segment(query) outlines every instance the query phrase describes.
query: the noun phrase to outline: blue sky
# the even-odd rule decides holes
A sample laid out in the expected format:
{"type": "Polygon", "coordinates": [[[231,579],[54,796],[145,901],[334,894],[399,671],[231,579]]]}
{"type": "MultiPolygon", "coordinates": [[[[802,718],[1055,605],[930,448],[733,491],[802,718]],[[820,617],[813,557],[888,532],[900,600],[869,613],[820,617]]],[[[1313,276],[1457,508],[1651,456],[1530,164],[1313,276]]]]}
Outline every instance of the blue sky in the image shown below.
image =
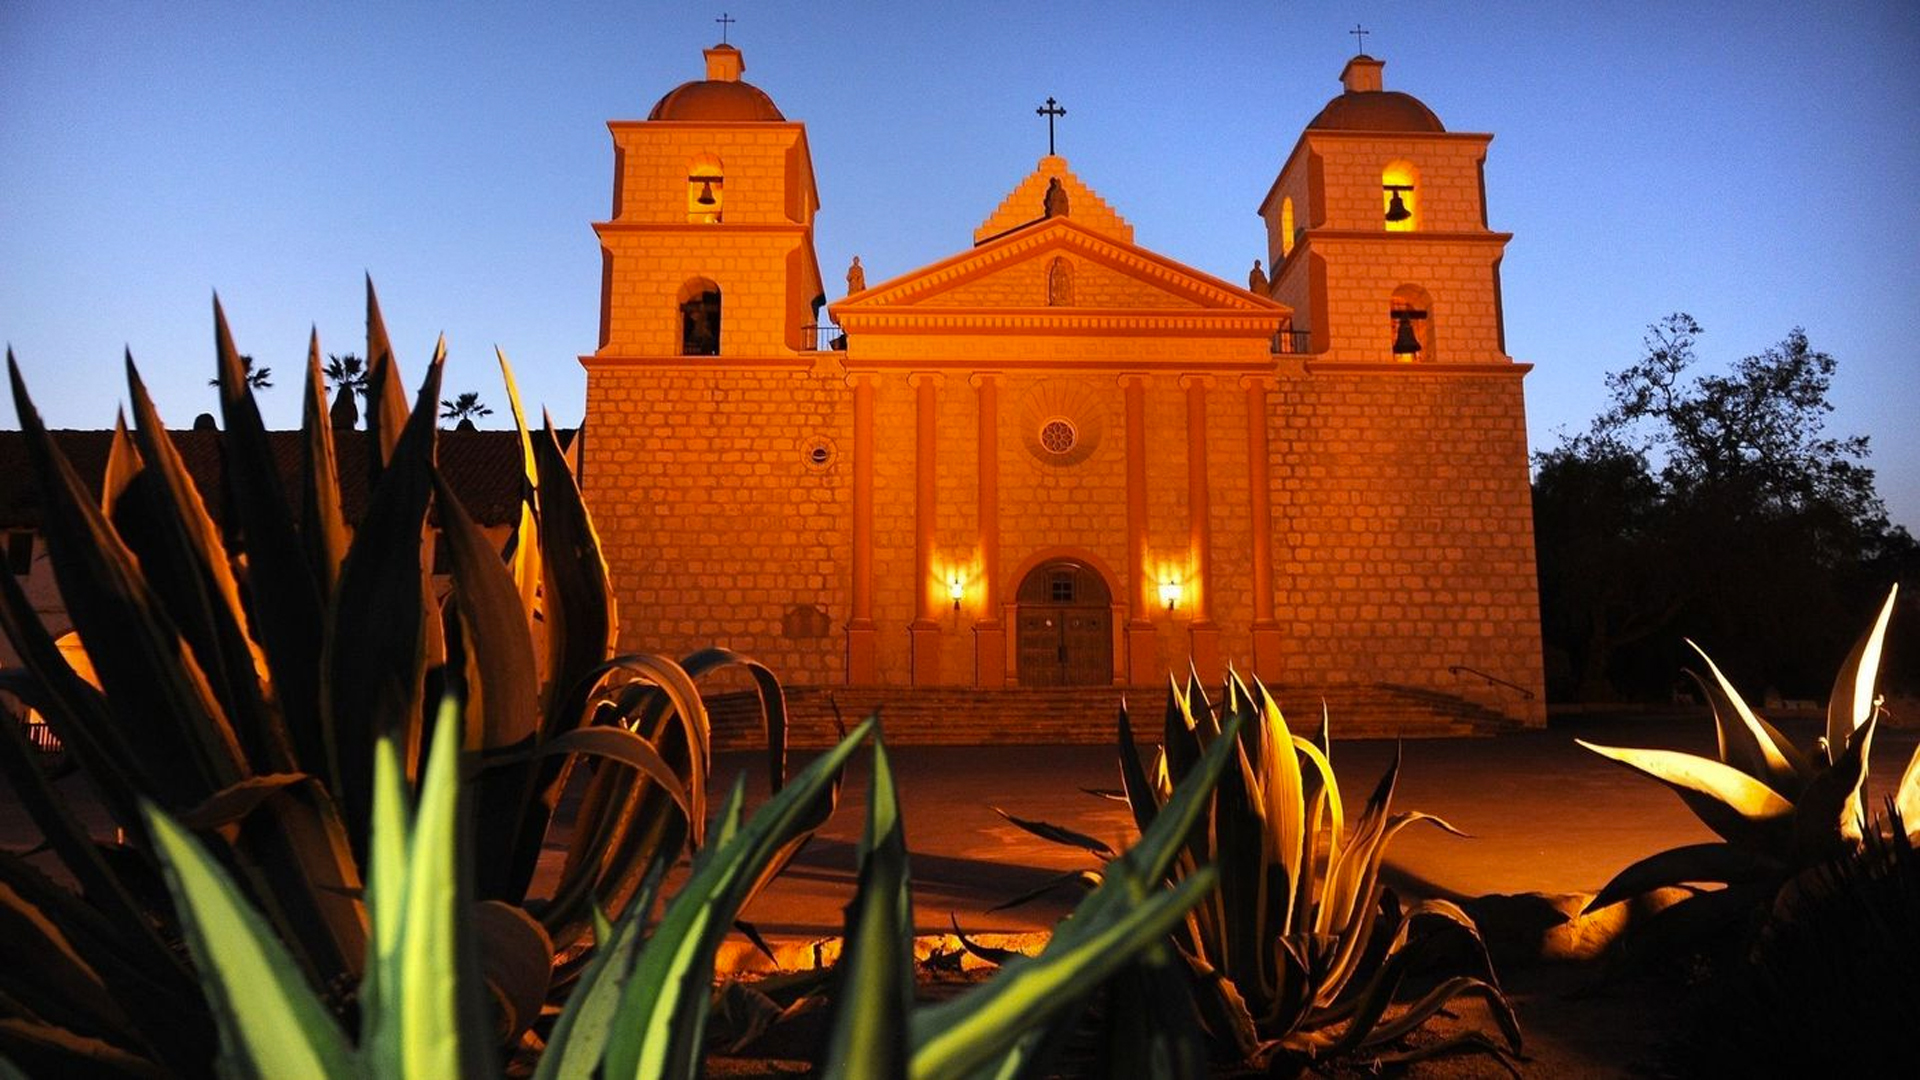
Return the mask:
{"type": "MultiPolygon", "coordinates": [[[[1683,309],[1704,324],[1703,357],[1722,362],[1768,347],[1797,325],[1841,360],[1831,430],[1870,435],[1881,489],[1897,521],[1919,527],[1920,149],[1920,5],[1901,0],[1814,7],[1788,3],[1032,3],[657,3],[514,5],[44,3],[0,3],[0,192],[0,329],[54,427],[105,427],[124,398],[120,353],[129,346],[168,421],[181,427],[212,406],[210,295],[220,292],[241,348],[275,370],[264,404],[274,427],[298,422],[297,372],[311,325],[328,352],[362,351],[362,273],[373,274],[406,375],[415,377],[441,331],[450,345],[447,391],[476,390],[505,416],[491,349],[508,352],[529,402],[571,425],[584,408],[579,356],[595,344],[600,260],[590,223],[608,214],[612,162],[605,120],[640,118],[672,86],[697,77],[724,8],[753,81],[809,131],[823,205],[816,240],[829,283],[858,252],[875,282],[965,249],[972,230],[1046,149],[1036,106],[1051,94],[1067,108],[1058,146],[1077,172],[1135,225],[1138,243],[1234,281],[1265,245],[1255,209],[1303,126],[1333,94],[1358,21],[1392,88],[1421,96],[1452,130],[1494,132],[1486,178],[1492,227],[1515,233],[1503,266],[1509,351],[1537,367],[1527,381],[1530,440],[1543,447],[1604,407],[1603,373],[1634,358],[1646,323],[1683,309]]],[[[10,395],[0,387],[0,425],[16,427],[10,395]]]]}

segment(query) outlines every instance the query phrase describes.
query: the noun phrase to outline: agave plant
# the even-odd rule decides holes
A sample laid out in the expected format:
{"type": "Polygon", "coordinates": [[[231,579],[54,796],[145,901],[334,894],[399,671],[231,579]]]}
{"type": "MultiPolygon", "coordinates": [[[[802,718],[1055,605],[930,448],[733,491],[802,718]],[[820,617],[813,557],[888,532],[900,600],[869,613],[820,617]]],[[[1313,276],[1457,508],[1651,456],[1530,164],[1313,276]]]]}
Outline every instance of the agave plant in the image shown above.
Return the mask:
{"type": "MultiPolygon", "coordinates": [[[[480,958],[464,902],[473,888],[472,844],[463,844],[461,706],[451,695],[442,704],[416,807],[411,809],[400,745],[384,735],[376,743],[367,899],[371,921],[356,1040],[313,989],[281,938],[227,869],[190,828],[148,803],[143,808],[219,1030],[218,1068],[224,1075],[323,1080],[356,1076],[382,1080],[500,1076],[501,1062],[482,1005],[486,984],[474,974],[480,958]]],[[[812,831],[813,806],[832,797],[841,769],[872,728],[870,720],[809,765],[747,820],[743,814],[743,783],[737,783],[716,816],[713,840],[696,856],[690,877],[648,933],[648,919],[666,858],[649,859],[636,899],[615,925],[595,911],[595,946],[570,999],[553,1023],[533,1074],[539,1080],[596,1076],[672,1080],[699,1076],[715,952],[752,888],[788,845],[812,831]]]]}
{"type": "MultiPolygon", "coordinates": [[[[1348,822],[1333,769],[1325,714],[1316,740],[1292,734],[1276,701],[1257,680],[1251,688],[1230,674],[1218,716],[1196,679],[1168,690],[1163,743],[1150,772],[1138,753],[1127,709],[1119,713],[1120,792],[1144,837],[1168,811],[1179,786],[1207,756],[1231,749],[1231,759],[1203,814],[1207,827],[1191,832],[1164,870],[1165,881],[1177,885],[1210,863],[1218,867],[1220,888],[1193,909],[1172,939],[1188,970],[1202,1022],[1222,1052],[1264,1067],[1283,1056],[1299,1062],[1352,1057],[1389,1065],[1457,1052],[1485,1052],[1504,1060],[1522,1046],[1519,1028],[1473,921],[1458,906],[1438,898],[1403,907],[1378,881],[1389,841],[1405,827],[1423,821],[1458,835],[1458,830],[1431,814],[1391,811],[1391,797],[1401,762],[1398,752],[1357,819],[1348,822]],[[1505,1047],[1480,1031],[1467,1031],[1405,1051],[1393,1047],[1462,994],[1483,998],[1505,1038],[1505,1047]],[[1468,945],[1466,963],[1410,1002],[1398,1001],[1404,977],[1432,958],[1441,938],[1426,928],[1453,928],[1468,945]]],[[[1085,847],[1090,839],[1058,828],[1012,819],[1043,837],[1085,847]]]]}
{"type": "MultiPolygon", "coordinates": [[[[1720,840],[1661,851],[1621,870],[1587,905],[1590,911],[1663,886],[1706,883],[1725,886],[1690,897],[1675,906],[1663,937],[1689,938],[1694,929],[1728,925],[1744,912],[1764,910],[1784,882],[1805,869],[1858,846],[1869,827],[1863,807],[1863,791],[1877,719],[1875,687],[1886,631],[1895,605],[1897,586],[1842,664],[1828,703],[1824,736],[1804,752],[1748,705],[1715,663],[1693,642],[1711,677],[1692,673],[1711,703],[1717,737],[1717,758],[1664,750],[1608,747],[1580,741],[1580,745],[1669,786],[1720,840]]],[[[1906,770],[1895,800],[1902,817],[1920,823],[1920,753],[1906,770]]]]}
{"type": "MultiPolygon", "coordinates": [[[[1213,891],[1218,878],[1212,867],[1198,867],[1168,887],[1166,873],[1207,810],[1214,789],[1228,769],[1230,736],[1202,754],[1133,847],[1107,864],[1099,883],[1055,930],[1038,956],[1010,958],[989,982],[945,1003],[913,1007],[913,921],[904,828],[884,747],[877,738],[867,820],[859,849],[859,892],[848,908],[846,942],[835,997],[835,1017],[822,1068],[828,1076],[933,1080],[974,1076],[1039,1076],[1086,1003],[1102,983],[1138,963],[1167,964],[1166,934],[1213,891]]],[[[1132,1029],[1150,1049],[1181,1014],[1177,1010],[1132,1029]]],[[[1151,1049],[1111,1075],[1137,1075],[1156,1056],[1151,1049]]],[[[1192,1061],[1175,1049],[1158,1056],[1163,1061],[1192,1061]]],[[[1155,1071],[1150,1075],[1177,1076],[1187,1072],[1155,1071]]]]}
{"type": "MultiPolygon", "coordinates": [[[[500,360],[520,438],[525,477],[518,524],[503,558],[471,519],[435,468],[439,350],[408,412],[372,285],[368,287],[368,508],[350,532],[341,509],[340,460],[326,411],[317,339],[310,345],[300,459],[293,490],[285,487],[222,311],[214,304],[227,484],[222,522],[210,515],[128,357],[133,426],[118,426],[97,503],[44,427],[9,353],[13,393],[40,493],[50,563],[95,678],[83,678],[61,654],[11,575],[0,575],[0,619],[25,668],[0,674],[0,687],[44,715],[128,843],[96,845],[12,728],[0,740],[0,762],[78,895],[15,853],[0,852],[0,906],[13,961],[0,978],[0,1049],[52,1069],[74,1061],[194,1072],[212,1053],[213,1025],[173,942],[178,926],[160,888],[143,800],[161,808],[213,846],[334,1013],[348,1015],[365,967],[368,915],[361,894],[377,794],[373,746],[390,739],[403,777],[419,779],[427,709],[448,687],[461,689],[463,741],[474,756],[474,918],[502,1038],[513,1040],[579,972],[596,902],[618,919],[639,893],[648,865],[703,843],[709,759],[707,719],[694,680],[719,667],[744,664],[762,695],[773,789],[784,776],[785,710],[777,681],[765,668],[718,649],[682,660],[616,653],[617,613],[590,517],[553,428],[529,433],[504,356],[500,360]],[[533,895],[537,858],[555,831],[559,795],[584,764],[584,797],[551,895],[533,895]],[[442,598],[429,572],[437,542],[451,571],[442,598]],[[61,979],[26,981],[17,971],[61,970],[61,979]]],[[[790,857],[798,838],[772,859],[757,885],[790,857]]],[[[831,802],[807,804],[817,826],[831,802]]]]}

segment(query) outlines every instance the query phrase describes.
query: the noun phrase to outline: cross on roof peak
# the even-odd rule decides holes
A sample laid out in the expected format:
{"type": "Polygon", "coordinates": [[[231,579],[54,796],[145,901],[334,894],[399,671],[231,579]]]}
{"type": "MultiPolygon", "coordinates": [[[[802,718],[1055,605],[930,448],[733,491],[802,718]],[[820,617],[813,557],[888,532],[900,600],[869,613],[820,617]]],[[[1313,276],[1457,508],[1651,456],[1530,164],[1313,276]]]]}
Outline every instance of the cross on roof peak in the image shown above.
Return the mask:
{"type": "Polygon", "coordinates": [[[1364,42],[1364,36],[1369,36],[1372,32],[1367,30],[1360,24],[1356,24],[1355,28],[1347,32],[1356,38],[1356,55],[1365,55],[1364,42]]]}
{"type": "Polygon", "coordinates": [[[1036,108],[1036,114],[1047,117],[1048,129],[1048,156],[1055,156],[1055,137],[1054,122],[1057,117],[1063,117],[1067,112],[1064,108],[1059,106],[1054,98],[1050,96],[1043,107],[1036,108]]]}
{"type": "Polygon", "coordinates": [[[728,32],[731,25],[738,21],[731,18],[724,10],[722,15],[714,21],[722,26],[722,44],[728,44],[728,32]]]}

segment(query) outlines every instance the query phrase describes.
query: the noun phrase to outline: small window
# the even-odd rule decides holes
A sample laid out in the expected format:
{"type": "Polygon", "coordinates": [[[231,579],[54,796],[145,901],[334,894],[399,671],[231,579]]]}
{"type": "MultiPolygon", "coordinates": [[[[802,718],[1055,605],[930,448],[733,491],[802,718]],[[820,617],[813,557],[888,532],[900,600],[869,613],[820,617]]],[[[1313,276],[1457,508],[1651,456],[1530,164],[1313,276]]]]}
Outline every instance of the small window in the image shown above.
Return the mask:
{"type": "Polygon", "coordinates": [[[720,223],[723,219],[724,181],[720,160],[712,154],[704,154],[697,157],[690,163],[687,182],[688,220],[695,223],[720,223]]]}
{"type": "Polygon", "coordinates": [[[1281,213],[1281,255],[1283,259],[1290,254],[1296,241],[1295,234],[1295,216],[1293,202],[1290,197],[1285,197],[1282,202],[1281,213]]]}
{"type": "Polygon", "coordinates": [[[34,533],[26,530],[12,530],[7,533],[7,559],[10,572],[17,576],[26,576],[30,574],[34,547],[34,533]]]}
{"type": "Polygon", "coordinates": [[[1070,453],[1078,442],[1077,432],[1073,424],[1064,417],[1053,417],[1043,423],[1038,436],[1041,445],[1049,454],[1062,455],[1070,453]]]}
{"type": "Polygon", "coordinates": [[[1069,569],[1051,572],[1048,582],[1048,595],[1051,602],[1069,604],[1075,602],[1075,573],[1069,569]]]}

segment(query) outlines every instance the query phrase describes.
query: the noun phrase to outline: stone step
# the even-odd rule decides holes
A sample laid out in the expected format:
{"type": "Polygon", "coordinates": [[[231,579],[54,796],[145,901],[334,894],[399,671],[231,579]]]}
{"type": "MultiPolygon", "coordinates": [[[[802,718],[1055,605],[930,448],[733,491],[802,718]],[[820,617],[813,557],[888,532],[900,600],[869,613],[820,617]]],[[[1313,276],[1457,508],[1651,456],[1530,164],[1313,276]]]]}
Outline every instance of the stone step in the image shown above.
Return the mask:
{"type": "MultiPolygon", "coordinates": [[[[1156,742],[1163,723],[1166,691],[1162,688],[1136,688],[1004,689],[795,686],[786,688],[790,747],[817,748],[833,744],[843,723],[849,728],[877,710],[891,745],[1097,744],[1113,740],[1121,701],[1128,701],[1138,739],[1156,742]]],[[[1490,735],[1516,726],[1494,710],[1442,692],[1381,684],[1271,687],[1295,730],[1305,733],[1318,727],[1323,701],[1334,739],[1463,737],[1490,735]]],[[[751,691],[711,695],[707,699],[716,750],[741,750],[765,747],[757,697],[751,691]]]]}

